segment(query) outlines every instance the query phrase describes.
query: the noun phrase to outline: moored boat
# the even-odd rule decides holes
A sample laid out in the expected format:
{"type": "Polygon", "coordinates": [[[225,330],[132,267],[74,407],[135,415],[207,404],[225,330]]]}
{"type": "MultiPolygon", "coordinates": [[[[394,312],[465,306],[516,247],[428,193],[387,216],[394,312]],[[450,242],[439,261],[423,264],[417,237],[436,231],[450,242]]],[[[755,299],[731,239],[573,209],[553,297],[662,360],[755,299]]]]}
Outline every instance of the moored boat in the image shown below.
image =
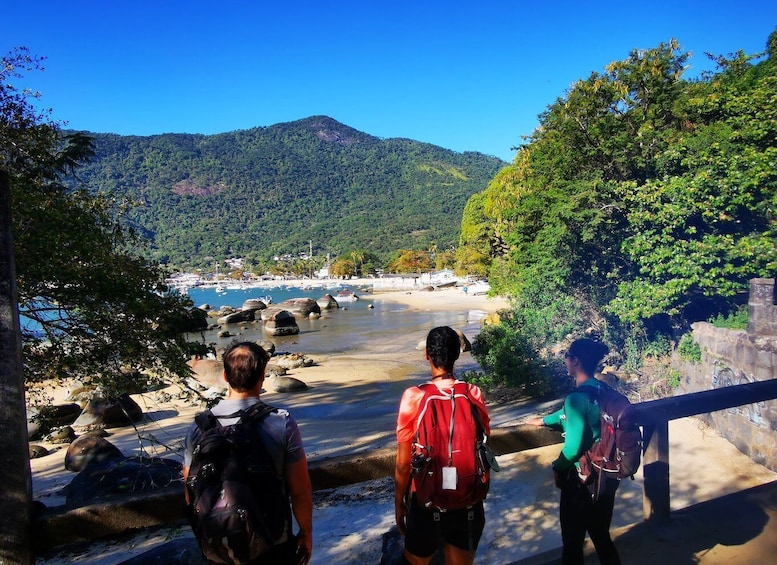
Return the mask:
{"type": "Polygon", "coordinates": [[[343,302],[354,302],[360,299],[353,291],[349,290],[342,290],[337,293],[334,297],[338,303],[343,302]]]}

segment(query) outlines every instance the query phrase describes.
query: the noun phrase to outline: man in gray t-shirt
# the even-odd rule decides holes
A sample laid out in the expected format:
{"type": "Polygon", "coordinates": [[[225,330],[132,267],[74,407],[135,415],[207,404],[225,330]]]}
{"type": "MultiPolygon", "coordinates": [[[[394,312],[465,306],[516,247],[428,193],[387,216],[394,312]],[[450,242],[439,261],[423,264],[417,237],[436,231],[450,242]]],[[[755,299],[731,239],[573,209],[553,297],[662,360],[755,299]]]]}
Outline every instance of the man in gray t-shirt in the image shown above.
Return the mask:
{"type": "MultiPolygon", "coordinates": [[[[300,530],[295,541],[296,547],[294,562],[304,564],[309,561],[312,550],[312,489],[308,473],[307,461],[298,427],[294,419],[287,411],[278,409],[259,422],[261,438],[274,463],[279,477],[283,480],[291,501],[291,508],[300,530]]],[[[259,402],[269,355],[257,344],[250,342],[242,342],[231,345],[224,354],[224,375],[229,387],[229,395],[210,410],[223,426],[235,424],[240,418],[226,418],[259,402]]],[[[186,434],[183,470],[183,476],[186,481],[192,460],[192,453],[201,433],[197,425],[193,423],[186,434]]],[[[186,491],[186,503],[190,502],[186,491]]]]}

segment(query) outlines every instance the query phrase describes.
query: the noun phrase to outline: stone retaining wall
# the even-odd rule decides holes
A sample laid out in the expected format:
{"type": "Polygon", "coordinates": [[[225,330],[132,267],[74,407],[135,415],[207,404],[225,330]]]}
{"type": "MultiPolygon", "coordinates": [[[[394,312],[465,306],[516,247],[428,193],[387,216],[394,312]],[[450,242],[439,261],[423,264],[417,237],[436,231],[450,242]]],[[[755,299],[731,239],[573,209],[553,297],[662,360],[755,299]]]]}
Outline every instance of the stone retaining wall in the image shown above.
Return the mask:
{"type": "MultiPolygon", "coordinates": [[[[777,308],[774,304],[774,279],[752,279],[749,304],[750,316],[748,331],[717,328],[706,322],[693,323],[693,338],[701,346],[702,358],[701,363],[694,363],[676,357],[675,364],[683,378],[675,394],[684,394],[758,381],[773,379],[777,376],[777,308]]],[[[755,461],[777,472],[777,399],[706,414],[699,416],[755,461]]]]}

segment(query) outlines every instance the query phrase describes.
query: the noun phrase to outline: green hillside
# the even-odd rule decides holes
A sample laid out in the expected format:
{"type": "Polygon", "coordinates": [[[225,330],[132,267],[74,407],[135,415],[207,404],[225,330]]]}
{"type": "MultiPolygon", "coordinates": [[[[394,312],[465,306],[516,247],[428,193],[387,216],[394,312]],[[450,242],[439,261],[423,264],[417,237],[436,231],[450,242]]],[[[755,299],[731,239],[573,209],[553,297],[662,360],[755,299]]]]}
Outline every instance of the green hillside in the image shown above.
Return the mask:
{"type": "Polygon", "coordinates": [[[458,243],[462,212],[468,198],[484,188],[506,162],[474,152],[460,153],[407,139],[382,139],[362,133],[327,117],[320,116],[271,126],[214,135],[168,134],[145,137],[94,134],[96,157],[79,172],[80,179],[91,188],[129,197],[133,203],[128,219],[150,240],[152,257],[178,265],[201,264],[204,257],[245,256],[263,258],[277,254],[305,252],[312,240],[314,255],[337,254],[356,248],[383,254],[399,249],[450,248],[458,243]]]}

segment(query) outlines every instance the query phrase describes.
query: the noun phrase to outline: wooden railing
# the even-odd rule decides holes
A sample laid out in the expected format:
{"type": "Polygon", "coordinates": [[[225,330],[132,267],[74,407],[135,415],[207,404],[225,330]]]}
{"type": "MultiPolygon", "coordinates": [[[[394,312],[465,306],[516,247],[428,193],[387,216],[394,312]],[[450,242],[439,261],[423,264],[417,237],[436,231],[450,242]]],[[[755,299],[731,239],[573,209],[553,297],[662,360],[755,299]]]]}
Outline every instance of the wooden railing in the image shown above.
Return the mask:
{"type": "Polygon", "coordinates": [[[670,509],[669,460],[669,441],[668,422],[672,420],[769,400],[777,399],[777,379],[732,386],[656,400],[643,402],[632,406],[634,420],[643,427],[643,470],[644,482],[643,503],[644,519],[655,522],[665,522],[669,520],[670,509]]]}

